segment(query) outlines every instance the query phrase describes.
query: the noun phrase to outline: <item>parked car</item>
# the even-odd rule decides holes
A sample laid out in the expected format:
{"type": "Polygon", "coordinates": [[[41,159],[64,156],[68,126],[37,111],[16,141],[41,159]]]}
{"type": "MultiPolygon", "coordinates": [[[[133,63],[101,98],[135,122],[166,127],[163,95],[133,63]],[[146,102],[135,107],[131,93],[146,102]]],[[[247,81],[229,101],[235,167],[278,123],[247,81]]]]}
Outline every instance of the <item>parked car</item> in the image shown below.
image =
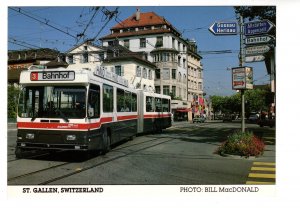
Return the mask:
{"type": "Polygon", "coordinates": [[[193,119],[193,123],[204,123],[206,119],[205,118],[204,116],[196,115],[193,119]]]}
{"type": "Polygon", "coordinates": [[[257,121],[257,123],[260,127],[269,126],[270,128],[275,127],[275,119],[261,119],[257,121]]]}
{"type": "Polygon", "coordinates": [[[249,118],[248,119],[249,122],[252,123],[256,123],[257,122],[259,117],[258,116],[257,114],[250,114],[249,118]]]}
{"type": "Polygon", "coordinates": [[[232,122],[233,118],[233,116],[229,114],[228,115],[224,115],[223,120],[223,122],[232,122]]]}

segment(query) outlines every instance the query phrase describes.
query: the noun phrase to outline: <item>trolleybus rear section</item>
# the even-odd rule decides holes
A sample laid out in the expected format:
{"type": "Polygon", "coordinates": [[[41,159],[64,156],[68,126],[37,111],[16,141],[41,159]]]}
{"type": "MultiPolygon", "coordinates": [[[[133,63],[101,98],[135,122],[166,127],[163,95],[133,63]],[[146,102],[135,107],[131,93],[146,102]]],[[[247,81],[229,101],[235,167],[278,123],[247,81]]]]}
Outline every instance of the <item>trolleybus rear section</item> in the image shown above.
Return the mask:
{"type": "Polygon", "coordinates": [[[113,144],[132,137],[139,133],[151,131],[159,131],[171,126],[170,97],[153,93],[146,92],[128,87],[128,82],[115,74],[106,70],[100,72],[97,70],[93,72],[86,70],[48,69],[42,70],[27,70],[21,72],[20,81],[22,88],[19,99],[18,108],[17,125],[18,129],[16,151],[16,156],[21,158],[24,150],[40,149],[47,150],[66,150],[89,151],[98,150],[104,153],[108,152],[113,144]],[[151,110],[147,107],[149,99],[153,105],[151,110]]]}

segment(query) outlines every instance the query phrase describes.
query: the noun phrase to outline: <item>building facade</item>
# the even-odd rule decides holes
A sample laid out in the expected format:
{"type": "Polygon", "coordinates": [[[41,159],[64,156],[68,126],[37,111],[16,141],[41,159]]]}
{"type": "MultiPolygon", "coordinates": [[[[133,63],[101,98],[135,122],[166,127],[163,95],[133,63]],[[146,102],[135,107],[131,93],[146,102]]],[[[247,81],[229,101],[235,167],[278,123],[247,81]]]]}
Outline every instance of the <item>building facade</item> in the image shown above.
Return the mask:
{"type": "Polygon", "coordinates": [[[138,10],[133,15],[111,28],[111,32],[109,35],[102,37],[103,46],[110,46],[116,42],[134,52],[138,52],[143,54],[145,58],[156,65],[155,76],[155,91],[162,94],[171,95],[173,99],[171,108],[175,111],[177,109],[188,109],[187,66],[188,66],[187,59],[188,61],[187,47],[188,43],[182,37],[178,30],[174,27],[166,20],[153,12],[142,13],[138,10]]]}
{"type": "Polygon", "coordinates": [[[39,49],[22,50],[12,51],[8,51],[8,83],[14,83],[18,84],[19,80],[20,72],[29,68],[30,66],[35,65],[42,65],[50,68],[57,67],[67,67],[67,64],[63,62],[61,55],[58,51],[51,49],[46,48],[43,48],[39,49]]]}
{"type": "Polygon", "coordinates": [[[127,79],[130,87],[151,91],[155,91],[154,82],[154,73],[156,66],[152,63],[145,59],[143,55],[139,53],[135,53],[120,45],[114,43],[110,46],[98,46],[94,44],[90,41],[86,41],[74,47],[65,53],[67,63],[69,64],[68,69],[84,69],[92,71],[98,66],[106,67],[104,68],[114,73],[127,79]]]}
{"type": "Polygon", "coordinates": [[[194,115],[199,115],[204,113],[205,105],[202,104],[204,104],[203,79],[203,69],[201,61],[202,57],[198,54],[196,42],[193,40],[187,40],[188,44],[188,83],[187,81],[188,89],[188,103],[191,107],[191,110],[188,115],[189,120],[193,119],[194,115]]]}

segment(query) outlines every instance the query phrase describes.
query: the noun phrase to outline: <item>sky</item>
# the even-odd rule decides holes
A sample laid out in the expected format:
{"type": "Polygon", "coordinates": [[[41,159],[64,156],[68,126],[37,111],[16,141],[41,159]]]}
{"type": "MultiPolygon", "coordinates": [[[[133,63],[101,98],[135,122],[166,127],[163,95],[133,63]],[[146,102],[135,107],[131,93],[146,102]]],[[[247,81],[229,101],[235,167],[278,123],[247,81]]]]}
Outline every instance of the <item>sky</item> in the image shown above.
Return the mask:
{"type": "MultiPolygon", "coordinates": [[[[110,28],[135,13],[137,6],[124,6],[118,7],[117,19],[108,20],[102,11],[98,10],[92,21],[90,21],[96,10],[92,7],[83,6],[71,7],[66,6],[54,7],[45,6],[43,7],[14,7],[8,8],[8,50],[16,50],[32,48],[49,48],[56,49],[61,52],[65,52],[85,39],[92,38],[99,34],[98,38],[102,37],[110,33],[110,28]],[[85,37],[82,37],[78,42],[77,35],[85,31],[85,37]]],[[[202,58],[204,82],[204,92],[208,95],[216,95],[225,96],[237,93],[232,89],[231,76],[231,67],[238,67],[238,55],[240,43],[240,39],[239,35],[235,35],[217,36],[211,33],[208,29],[215,21],[237,21],[233,6],[138,6],[141,12],[150,12],[152,11],[168,20],[178,31],[182,33],[182,37],[196,40],[202,58]],[[204,54],[208,51],[221,51],[224,50],[229,50],[233,53],[221,54],[204,54]]],[[[264,62],[247,63],[244,65],[254,67],[254,84],[268,84],[270,78],[267,74],[266,68],[264,62]]],[[[113,11],[117,7],[104,7],[108,10],[113,11]]]]}

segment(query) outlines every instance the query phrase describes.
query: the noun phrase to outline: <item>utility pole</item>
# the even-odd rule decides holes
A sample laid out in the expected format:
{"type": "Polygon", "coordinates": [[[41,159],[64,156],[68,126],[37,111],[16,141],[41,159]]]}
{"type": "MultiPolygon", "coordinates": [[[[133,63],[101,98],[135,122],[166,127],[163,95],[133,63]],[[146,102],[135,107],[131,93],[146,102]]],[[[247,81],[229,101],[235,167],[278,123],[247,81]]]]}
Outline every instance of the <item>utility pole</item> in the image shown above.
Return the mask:
{"type": "MultiPolygon", "coordinates": [[[[239,62],[239,66],[242,67],[243,65],[243,18],[240,14],[239,27],[240,25],[240,45],[239,62]]],[[[245,132],[245,100],[244,89],[241,89],[241,97],[242,107],[241,105],[242,111],[241,120],[242,120],[241,124],[241,128],[243,133],[245,132]]]]}

